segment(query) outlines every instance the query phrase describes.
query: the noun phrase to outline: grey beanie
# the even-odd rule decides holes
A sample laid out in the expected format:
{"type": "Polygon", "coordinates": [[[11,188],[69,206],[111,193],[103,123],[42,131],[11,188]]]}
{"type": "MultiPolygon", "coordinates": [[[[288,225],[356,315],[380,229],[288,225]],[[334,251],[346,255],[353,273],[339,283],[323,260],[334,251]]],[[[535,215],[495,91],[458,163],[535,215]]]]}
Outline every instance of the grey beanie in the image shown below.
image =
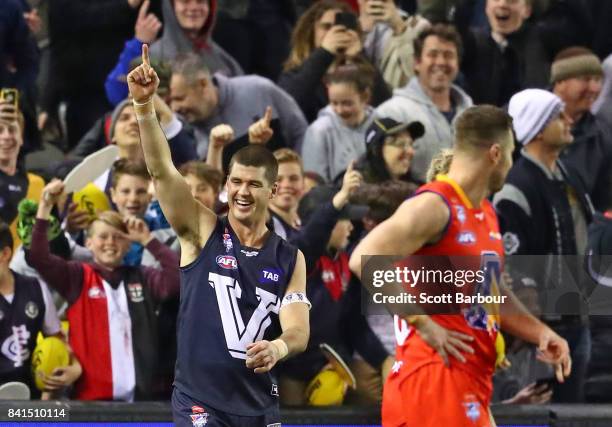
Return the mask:
{"type": "Polygon", "coordinates": [[[508,113],[512,116],[514,128],[518,142],[525,145],[532,141],[538,134],[544,130],[551,120],[554,120],[563,110],[565,105],[561,99],[556,95],[548,91],[540,89],[526,89],[514,95],[510,100],[508,109],[508,113]]]}

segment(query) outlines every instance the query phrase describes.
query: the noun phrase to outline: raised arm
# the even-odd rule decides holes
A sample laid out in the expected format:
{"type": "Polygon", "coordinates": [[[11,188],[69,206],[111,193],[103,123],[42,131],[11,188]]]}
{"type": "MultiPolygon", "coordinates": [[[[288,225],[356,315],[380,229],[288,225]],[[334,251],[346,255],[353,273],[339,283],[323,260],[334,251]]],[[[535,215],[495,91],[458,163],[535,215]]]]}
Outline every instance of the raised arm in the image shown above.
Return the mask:
{"type": "Polygon", "coordinates": [[[282,303],[279,317],[282,330],[282,335],[272,342],[264,340],[247,345],[247,357],[246,365],[256,373],[262,373],[270,371],[278,361],[302,352],[306,349],[309,337],[309,304],[306,299],[306,268],[303,254],[298,250],[295,268],[282,303]]]}
{"type": "Polygon", "coordinates": [[[192,195],[189,186],[173,164],[169,145],[157,119],[153,98],[159,84],[159,79],[156,73],[150,65],[148,50],[148,46],[144,44],[142,50],[143,63],[128,75],[128,86],[133,99],[139,126],[140,137],[146,164],[154,183],[158,200],[167,219],[179,237],[183,251],[187,250],[190,255],[182,254],[182,264],[188,263],[193,254],[203,246],[214,228],[216,221],[216,215],[197,201],[192,195]]]}

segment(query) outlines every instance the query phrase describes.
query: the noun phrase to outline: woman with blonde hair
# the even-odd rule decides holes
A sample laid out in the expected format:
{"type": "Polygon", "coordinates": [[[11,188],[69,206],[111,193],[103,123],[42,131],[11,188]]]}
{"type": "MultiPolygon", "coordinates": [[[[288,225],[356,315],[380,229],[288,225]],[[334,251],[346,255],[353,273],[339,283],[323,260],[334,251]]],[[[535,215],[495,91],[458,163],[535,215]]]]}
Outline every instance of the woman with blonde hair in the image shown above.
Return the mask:
{"type": "MultiPolygon", "coordinates": [[[[370,63],[363,55],[362,31],[357,17],[345,3],[335,0],[318,0],[299,19],[293,32],[291,44],[291,51],[278,82],[296,101],[301,108],[309,122],[314,121],[320,109],[328,104],[327,92],[324,82],[325,75],[340,65],[370,63]]],[[[372,96],[372,104],[376,106],[390,97],[391,93],[381,75],[377,71],[372,96]]]]}

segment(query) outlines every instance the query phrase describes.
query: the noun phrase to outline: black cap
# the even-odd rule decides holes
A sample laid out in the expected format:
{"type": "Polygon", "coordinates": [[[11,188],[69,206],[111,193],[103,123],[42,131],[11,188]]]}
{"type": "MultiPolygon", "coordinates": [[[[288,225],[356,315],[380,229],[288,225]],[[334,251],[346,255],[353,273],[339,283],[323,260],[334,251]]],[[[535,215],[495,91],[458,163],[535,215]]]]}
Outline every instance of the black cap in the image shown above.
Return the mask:
{"type": "Polygon", "coordinates": [[[375,119],[366,132],[366,144],[382,143],[387,136],[391,136],[405,130],[410,134],[413,141],[423,136],[425,131],[425,129],[422,123],[418,121],[414,121],[409,123],[401,123],[389,118],[378,118],[380,119],[375,119]]]}
{"type": "MultiPolygon", "coordinates": [[[[332,201],[333,197],[339,190],[331,186],[325,185],[321,185],[313,188],[301,199],[298,209],[298,214],[303,224],[307,223],[311,216],[324,204],[332,201]]],[[[339,219],[346,219],[357,220],[362,218],[367,214],[369,209],[368,206],[348,203],[344,206],[340,212],[339,219]]]]}

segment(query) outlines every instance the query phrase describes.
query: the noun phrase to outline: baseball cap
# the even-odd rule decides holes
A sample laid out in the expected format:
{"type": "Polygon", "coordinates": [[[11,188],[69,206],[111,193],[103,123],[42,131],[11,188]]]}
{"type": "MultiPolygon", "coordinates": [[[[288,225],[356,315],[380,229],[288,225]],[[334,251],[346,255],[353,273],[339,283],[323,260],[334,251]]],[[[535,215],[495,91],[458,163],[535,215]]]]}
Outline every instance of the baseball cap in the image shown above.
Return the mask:
{"type": "Polygon", "coordinates": [[[425,129],[422,123],[418,121],[414,121],[409,123],[402,123],[390,118],[380,118],[374,120],[367,130],[366,133],[366,144],[370,145],[374,143],[383,142],[386,137],[394,135],[405,130],[410,134],[412,139],[416,140],[424,135],[425,129]]]}
{"type": "MultiPolygon", "coordinates": [[[[312,188],[301,200],[298,209],[298,214],[303,224],[307,222],[320,206],[326,203],[331,202],[335,194],[339,191],[338,189],[328,185],[322,185],[312,188]]],[[[340,212],[339,219],[346,219],[357,220],[362,218],[367,214],[369,209],[368,206],[362,205],[358,205],[347,203],[340,212]]]]}

